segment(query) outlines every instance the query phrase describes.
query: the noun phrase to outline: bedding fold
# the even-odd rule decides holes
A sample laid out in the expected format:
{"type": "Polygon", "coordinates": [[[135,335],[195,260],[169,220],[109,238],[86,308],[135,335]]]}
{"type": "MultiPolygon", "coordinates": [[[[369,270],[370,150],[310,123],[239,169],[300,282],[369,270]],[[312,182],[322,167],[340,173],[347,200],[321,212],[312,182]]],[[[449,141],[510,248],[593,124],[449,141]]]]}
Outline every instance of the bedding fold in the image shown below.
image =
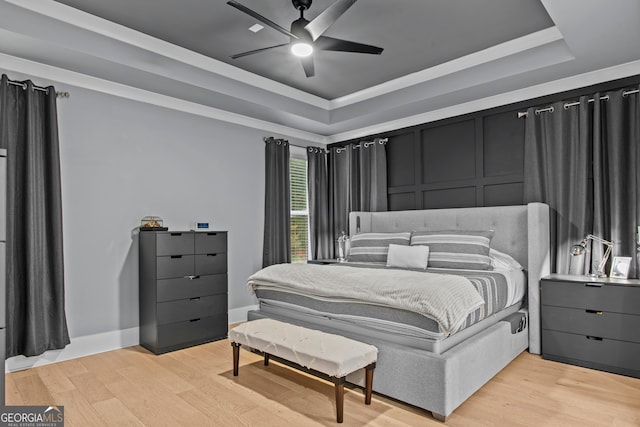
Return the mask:
{"type": "Polygon", "coordinates": [[[287,264],[276,264],[263,269],[249,277],[248,286],[252,294],[258,289],[284,290],[318,298],[341,299],[348,302],[379,305],[411,311],[435,320],[446,334],[454,333],[463,326],[468,315],[486,303],[477,290],[467,278],[461,276],[403,270],[374,269],[341,265],[287,264]]]}

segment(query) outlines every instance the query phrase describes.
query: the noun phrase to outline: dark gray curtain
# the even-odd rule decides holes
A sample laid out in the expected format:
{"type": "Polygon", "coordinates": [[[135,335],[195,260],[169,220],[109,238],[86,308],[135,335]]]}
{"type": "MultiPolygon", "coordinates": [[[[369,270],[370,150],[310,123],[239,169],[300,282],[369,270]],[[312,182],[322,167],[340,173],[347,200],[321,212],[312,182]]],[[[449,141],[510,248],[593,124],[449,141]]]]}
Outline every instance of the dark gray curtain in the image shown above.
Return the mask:
{"type": "Polygon", "coordinates": [[[291,246],[290,231],[290,182],[289,165],[290,155],[288,142],[281,139],[267,138],[265,142],[265,207],[263,251],[263,267],[275,264],[291,262],[290,250],[291,246]]]}
{"type": "Polygon", "coordinates": [[[378,139],[372,142],[361,142],[361,147],[355,151],[359,156],[357,164],[358,171],[357,182],[353,191],[357,194],[358,204],[351,210],[357,210],[370,212],[387,211],[387,178],[386,145],[378,139]]]}
{"type": "Polygon", "coordinates": [[[582,97],[579,105],[565,109],[563,101],[553,104],[553,111],[536,113],[537,108],[528,108],[525,131],[525,141],[524,196],[525,202],[540,201],[549,204],[551,211],[551,254],[552,270],[558,273],[567,274],[569,269],[569,251],[571,246],[589,234],[592,226],[592,198],[588,180],[589,176],[591,137],[588,97],[582,97]]]}
{"type": "MultiPolygon", "coordinates": [[[[626,91],[620,90],[605,93],[600,96],[609,97],[608,101],[594,102],[593,180],[594,184],[594,211],[593,234],[614,242],[612,256],[631,256],[633,261],[631,266],[630,277],[638,277],[639,268],[636,250],[637,227],[640,222],[640,94],[623,95],[626,91]]],[[[594,251],[597,257],[602,255],[598,252],[594,251]]],[[[595,99],[600,97],[597,93],[595,99]]]]}
{"type": "Polygon", "coordinates": [[[332,241],[333,255],[331,258],[335,258],[338,252],[336,240],[342,231],[348,234],[349,230],[348,225],[348,214],[357,203],[357,193],[356,184],[357,168],[358,164],[356,160],[358,157],[351,145],[341,148],[331,148],[328,154],[328,166],[329,184],[328,188],[329,210],[328,214],[329,218],[329,225],[328,233],[332,241]]]}
{"type": "Polygon", "coordinates": [[[349,232],[348,221],[348,214],[352,211],[387,211],[387,179],[386,144],[378,138],[373,141],[363,141],[357,144],[352,144],[339,148],[332,148],[328,154],[329,196],[329,234],[333,242],[334,258],[337,251],[337,238],[342,231],[349,232]]]}
{"type": "Polygon", "coordinates": [[[329,229],[328,188],[327,156],[325,150],[313,147],[307,148],[307,169],[309,212],[310,240],[310,259],[328,259],[335,258],[333,239],[329,229]]]}
{"type": "MultiPolygon", "coordinates": [[[[614,242],[613,255],[630,256],[635,260],[629,277],[637,277],[637,262],[635,243],[637,226],[640,222],[640,173],[637,165],[640,160],[640,120],[637,94],[623,95],[625,91],[621,90],[587,97],[581,97],[576,106],[566,106],[566,102],[554,103],[552,112],[537,112],[536,108],[529,108],[526,126],[525,149],[524,194],[525,202],[538,201],[548,203],[552,211],[551,225],[552,271],[563,274],[569,273],[569,248],[590,233],[614,242]],[[608,96],[608,101],[599,99],[608,96]]],[[[602,244],[592,244],[591,259],[587,258],[586,266],[597,264],[602,256],[602,244]]]]}
{"type": "Polygon", "coordinates": [[[56,99],[55,88],[49,87],[47,91],[35,90],[31,81],[24,82],[24,87],[9,84],[7,76],[3,74],[0,86],[0,146],[7,149],[7,275],[6,358],[18,355],[33,356],[41,354],[48,350],[63,349],[69,342],[65,313],[61,187],[56,99]]]}

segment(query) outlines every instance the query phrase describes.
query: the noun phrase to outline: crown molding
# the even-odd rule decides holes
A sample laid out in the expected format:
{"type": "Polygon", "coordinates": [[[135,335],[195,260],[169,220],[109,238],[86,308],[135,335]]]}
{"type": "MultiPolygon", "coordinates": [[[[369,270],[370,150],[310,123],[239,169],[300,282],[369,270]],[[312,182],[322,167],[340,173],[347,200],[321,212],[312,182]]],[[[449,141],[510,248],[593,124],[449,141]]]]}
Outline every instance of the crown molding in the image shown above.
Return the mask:
{"type": "Polygon", "coordinates": [[[552,27],[499,44],[421,71],[406,75],[348,95],[331,100],[325,99],[233,66],[123,26],[51,0],[3,0],[6,2],[30,11],[109,38],[209,72],[301,102],[329,111],[365,101],[383,95],[487,63],[563,39],[558,28],[552,27]]]}
{"type": "Polygon", "coordinates": [[[329,144],[374,135],[399,129],[409,127],[492,108],[567,91],[640,74],[640,60],[589,72],[517,90],[459,104],[452,106],[394,120],[345,132],[330,135],[326,137],[326,143],[329,144]]]}
{"type": "Polygon", "coordinates": [[[528,50],[553,43],[564,39],[558,28],[554,27],[549,28],[526,35],[450,61],[401,77],[383,83],[330,101],[330,110],[340,108],[367,100],[425,82],[494,61],[528,50]]]}
{"type": "Polygon", "coordinates": [[[403,118],[326,136],[253,118],[143,90],[129,86],[0,53],[0,61],[3,69],[73,86],[96,91],[132,100],[266,131],[276,134],[324,145],[386,132],[497,107],[609,81],[640,74],[640,60],[634,61],[533,86],[403,118]]]}
{"type": "Polygon", "coordinates": [[[51,0],[2,0],[8,3],[30,11],[109,38],[180,62],[234,80],[283,96],[327,110],[329,109],[329,101],[325,99],[233,66],[223,62],[156,38],[121,25],[95,16],[58,2],[51,0]]]}
{"type": "Polygon", "coordinates": [[[44,64],[0,53],[0,64],[3,69],[25,74],[46,80],[57,82],[112,95],[119,97],[179,111],[235,124],[320,144],[327,144],[325,136],[278,124],[211,107],[118,83],[44,64]]]}

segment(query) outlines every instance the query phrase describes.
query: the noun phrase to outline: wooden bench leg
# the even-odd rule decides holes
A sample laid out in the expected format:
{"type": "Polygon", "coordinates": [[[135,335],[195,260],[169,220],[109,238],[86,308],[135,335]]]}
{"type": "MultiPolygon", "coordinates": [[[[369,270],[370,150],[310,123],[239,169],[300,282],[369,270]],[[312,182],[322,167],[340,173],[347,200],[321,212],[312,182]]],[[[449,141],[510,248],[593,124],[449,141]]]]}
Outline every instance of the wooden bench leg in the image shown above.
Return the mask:
{"type": "Polygon", "coordinates": [[[377,364],[373,363],[365,367],[366,372],[365,387],[365,404],[370,405],[371,403],[372,391],[373,373],[376,365],[377,364]]]}
{"type": "Polygon", "coordinates": [[[238,376],[239,364],[239,356],[240,344],[236,343],[232,343],[233,351],[233,374],[234,376],[238,376]]]}
{"type": "Polygon", "coordinates": [[[337,414],[337,423],[343,423],[344,394],[344,389],[345,377],[335,378],[334,376],[333,381],[335,385],[336,410],[337,414]]]}

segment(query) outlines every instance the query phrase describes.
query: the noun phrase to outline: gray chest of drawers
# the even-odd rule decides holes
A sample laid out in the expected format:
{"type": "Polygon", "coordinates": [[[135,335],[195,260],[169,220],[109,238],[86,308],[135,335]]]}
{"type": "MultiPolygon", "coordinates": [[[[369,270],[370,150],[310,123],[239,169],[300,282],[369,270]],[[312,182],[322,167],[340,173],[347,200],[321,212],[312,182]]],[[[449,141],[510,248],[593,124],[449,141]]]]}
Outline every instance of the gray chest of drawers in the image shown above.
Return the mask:
{"type": "Polygon", "coordinates": [[[228,320],[227,297],[227,233],[222,231],[208,232],[163,231],[142,231],[139,235],[139,297],[140,345],[157,354],[225,338],[227,334],[228,320]]]}
{"type": "Polygon", "coordinates": [[[640,280],[596,279],[580,276],[551,275],[541,280],[541,292],[542,352],[545,359],[553,360],[640,378],[640,280]]]}

